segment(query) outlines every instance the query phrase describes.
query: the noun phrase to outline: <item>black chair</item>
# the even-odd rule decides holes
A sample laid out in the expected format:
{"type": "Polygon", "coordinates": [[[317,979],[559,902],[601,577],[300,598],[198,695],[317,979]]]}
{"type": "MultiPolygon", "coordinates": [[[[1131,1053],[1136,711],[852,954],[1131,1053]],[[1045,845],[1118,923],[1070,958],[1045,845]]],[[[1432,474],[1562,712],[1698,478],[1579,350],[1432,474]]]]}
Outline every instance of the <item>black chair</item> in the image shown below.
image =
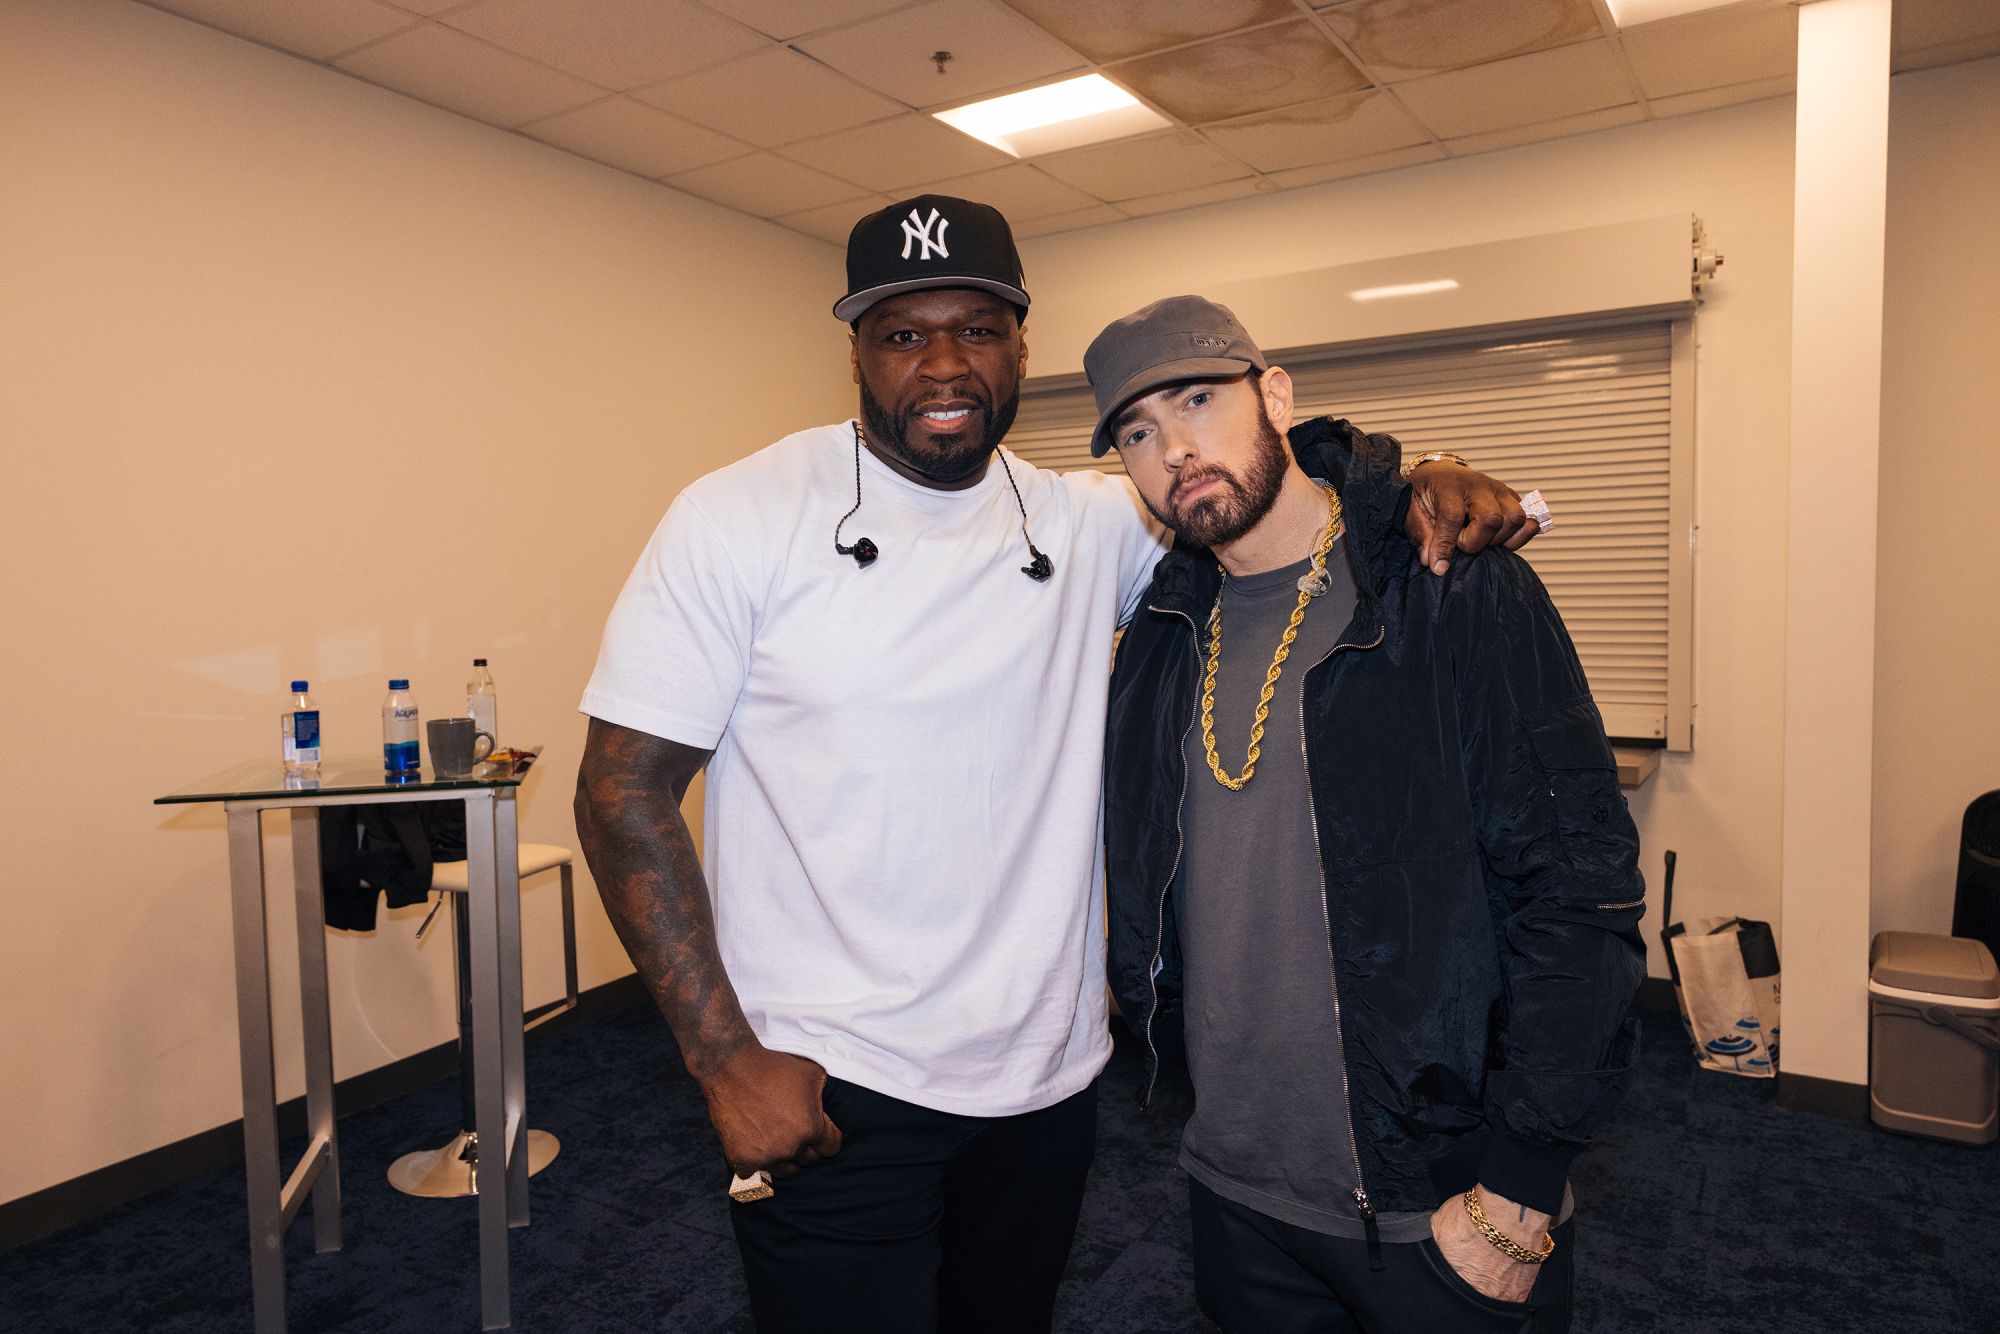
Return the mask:
{"type": "Polygon", "coordinates": [[[2000,789],[1977,797],[1967,808],[1963,819],[1953,920],[1951,935],[1981,940],[2000,959],[2000,789]]]}

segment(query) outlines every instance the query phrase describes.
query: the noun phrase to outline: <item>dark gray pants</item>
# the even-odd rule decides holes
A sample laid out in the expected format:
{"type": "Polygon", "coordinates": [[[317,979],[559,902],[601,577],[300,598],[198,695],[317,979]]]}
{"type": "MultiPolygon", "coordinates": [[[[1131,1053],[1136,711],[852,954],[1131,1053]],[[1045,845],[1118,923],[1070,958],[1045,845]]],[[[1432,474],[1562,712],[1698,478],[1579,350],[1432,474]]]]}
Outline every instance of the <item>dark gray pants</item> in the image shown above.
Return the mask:
{"type": "Polygon", "coordinates": [[[1365,1242],[1332,1237],[1286,1223],[1222,1198],[1191,1178],[1189,1183],[1197,1295],[1202,1310],[1229,1334],[1563,1334],[1571,1327],[1574,1219],[1555,1227],[1556,1252],[1545,1264],[1527,1303],[1507,1303],[1483,1295],[1455,1273],[1431,1240],[1382,1246],[1385,1270],[1371,1272],[1365,1242]]]}

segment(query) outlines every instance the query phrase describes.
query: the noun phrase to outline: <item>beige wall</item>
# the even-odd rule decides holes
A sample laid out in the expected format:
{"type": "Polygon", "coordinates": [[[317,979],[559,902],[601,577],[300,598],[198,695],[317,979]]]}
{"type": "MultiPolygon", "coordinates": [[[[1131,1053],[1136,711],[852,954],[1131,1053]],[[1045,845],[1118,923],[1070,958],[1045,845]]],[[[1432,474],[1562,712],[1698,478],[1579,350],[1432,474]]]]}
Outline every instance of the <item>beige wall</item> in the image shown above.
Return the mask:
{"type": "Polygon", "coordinates": [[[1948,931],[1961,813],[1972,797],[2000,787],[2000,540],[1996,540],[1995,498],[2000,496],[2000,442],[1991,387],[2000,353],[2000,77],[2000,59],[1897,77],[1891,103],[1878,569],[1873,846],[1873,929],[1948,931]]]}
{"type": "MultiPolygon", "coordinates": [[[[273,754],[285,681],[311,678],[332,751],[366,753],[377,745],[384,678],[408,674],[427,717],[457,709],[471,656],[494,660],[505,736],[549,747],[523,794],[523,838],[575,845],[569,802],[583,726],[574,711],[610,600],[665,503],[685,481],[782,433],[849,410],[844,331],[825,314],[840,277],[835,249],[151,10],[110,1],[7,0],[0,21],[0,430],[7,514],[0,535],[6,590],[0,641],[4,930],[0,932],[0,1201],[233,1119],[240,1112],[222,817],[214,808],[156,809],[150,798],[248,756],[273,754]]],[[[343,1078],[451,1038],[449,933],[413,945],[415,909],[331,945],[337,1064],[343,1078]]],[[[525,893],[530,1000],[560,992],[553,881],[525,893]]],[[[280,959],[281,1095],[299,1091],[290,913],[281,906],[271,928],[280,959]]],[[[586,882],[580,901],[586,986],[628,970],[586,882]]],[[[268,844],[280,906],[290,879],[287,845],[268,844]]]]}
{"type": "MultiPolygon", "coordinates": [[[[1079,370],[1082,349],[1103,321],[1171,290],[1200,290],[1204,284],[1670,214],[1697,213],[1727,261],[1699,320],[1695,752],[1667,756],[1656,779],[1633,796],[1653,898],[1648,937],[1658,930],[1660,852],[1678,850],[1677,910],[1687,915],[1734,912],[1777,920],[1782,718],[1784,495],[1787,473],[1792,135],[1790,102],[1783,99],[1034,241],[1024,255],[1037,300],[1029,331],[1036,371],[1079,370]]],[[[1322,338],[1342,338],[1340,311],[1327,309],[1322,338]]]]}

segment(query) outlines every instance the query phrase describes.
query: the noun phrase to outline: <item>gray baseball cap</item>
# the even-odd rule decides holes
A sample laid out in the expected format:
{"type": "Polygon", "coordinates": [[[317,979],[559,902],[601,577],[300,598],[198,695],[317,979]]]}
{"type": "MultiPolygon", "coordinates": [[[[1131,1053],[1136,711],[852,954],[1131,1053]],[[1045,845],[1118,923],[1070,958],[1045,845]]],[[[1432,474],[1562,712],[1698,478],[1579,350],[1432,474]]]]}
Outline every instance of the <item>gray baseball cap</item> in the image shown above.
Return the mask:
{"type": "Polygon", "coordinates": [[[1091,343],[1084,356],[1084,371],[1094,393],[1099,418],[1091,440],[1091,456],[1100,457],[1112,447],[1106,426],[1130,401],[1167,384],[1189,379],[1231,377],[1268,368],[1267,359],[1229,309],[1199,296],[1185,295],[1163,299],[1109,324],[1091,343]]]}

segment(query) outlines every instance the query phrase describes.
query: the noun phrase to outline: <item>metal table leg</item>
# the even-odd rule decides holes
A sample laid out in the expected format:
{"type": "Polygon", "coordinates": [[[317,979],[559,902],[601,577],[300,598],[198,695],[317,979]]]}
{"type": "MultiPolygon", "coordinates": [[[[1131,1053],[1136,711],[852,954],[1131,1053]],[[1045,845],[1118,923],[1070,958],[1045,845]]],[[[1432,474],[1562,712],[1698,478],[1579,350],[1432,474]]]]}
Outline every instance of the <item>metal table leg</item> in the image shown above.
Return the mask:
{"type": "Polygon", "coordinates": [[[477,1168],[482,1330],[505,1328],[511,1324],[508,1273],[508,1194],[505,1177],[509,1139],[503,1090],[505,1012],[503,998],[495,808],[492,792],[484,790],[467,794],[468,914],[470,924],[474,1063],[476,1074],[476,1132],[482,1148],[477,1168]]]}
{"type": "Polygon", "coordinates": [[[254,1318],[256,1334],[284,1334],[286,1327],[283,1245],[284,1224],[280,1186],[261,832],[257,807],[227,804],[227,816],[233,933],[234,941],[254,1318]]]}
{"type": "MultiPolygon", "coordinates": [[[[336,1118],[324,908],[321,886],[319,847],[319,811],[314,807],[294,807],[290,812],[300,969],[309,1147],[305,1162],[317,1162],[311,1193],[316,1253],[338,1252],[342,1247],[342,1212],[336,1118]]],[[[291,1203],[285,1220],[298,1207],[291,1203]]]]}
{"type": "Polygon", "coordinates": [[[505,1131],[504,1154],[509,1226],[520,1227],[529,1224],[529,1172],[528,1131],[525,1110],[523,995],[517,809],[513,789],[501,789],[494,794],[496,891],[494,905],[497,922],[501,995],[499,1015],[502,1046],[502,1081],[505,1131]]]}

